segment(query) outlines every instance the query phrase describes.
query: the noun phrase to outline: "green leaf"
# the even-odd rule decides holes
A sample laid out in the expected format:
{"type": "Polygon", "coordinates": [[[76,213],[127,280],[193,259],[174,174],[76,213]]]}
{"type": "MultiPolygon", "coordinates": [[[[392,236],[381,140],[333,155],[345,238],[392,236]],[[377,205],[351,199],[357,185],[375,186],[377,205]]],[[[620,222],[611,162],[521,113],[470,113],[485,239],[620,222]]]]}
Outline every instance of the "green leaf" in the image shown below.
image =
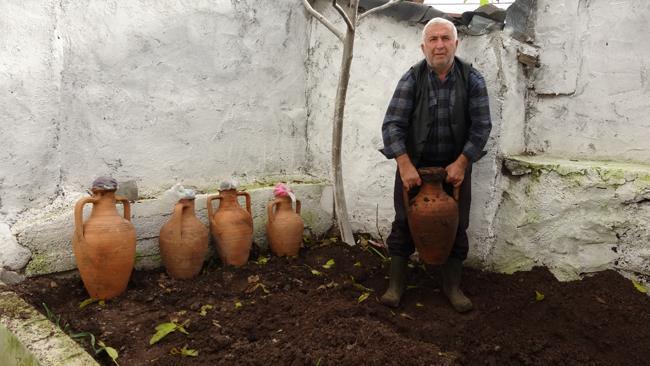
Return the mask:
{"type": "Polygon", "coordinates": [[[369,292],[365,292],[359,296],[357,300],[359,304],[360,303],[364,301],[369,297],[370,293],[369,292]]]}
{"type": "Polygon", "coordinates": [[[416,307],[423,308],[424,306],[424,304],[417,302],[416,305],[416,307]]]}
{"type": "Polygon", "coordinates": [[[486,5],[490,3],[490,0],[480,0],[480,6],[486,5]]]}
{"type": "Polygon", "coordinates": [[[364,286],[356,281],[354,277],[355,276],[350,276],[351,281],[353,286],[354,287],[363,292],[373,292],[374,290],[364,286]]]}
{"type": "Polygon", "coordinates": [[[106,352],[107,354],[116,365],[120,365],[116,361],[118,357],[118,351],[112,347],[106,345],[103,341],[99,340],[97,343],[100,349],[96,350],[96,354],[98,354],[102,352],[106,352]]]}
{"type": "Polygon", "coordinates": [[[352,286],[359,290],[365,292],[371,292],[375,290],[366,287],[361,284],[354,282],[352,286]]]}
{"type": "Polygon", "coordinates": [[[98,301],[98,299],[90,298],[87,299],[83,301],[79,304],[79,309],[82,309],[91,304],[98,301]]]}
{"type": "Polygon", "coordinates": [[[244,305],[240,302],[236,302],[235,304],[235,308],[237,309],[242,307],[244,305]]]}
{"type": "Polygon", "coordinates": [[[269,261],[270,257],[260,257],[255,263],[259,265],[265,265],[269,261]]]}
{"type": "Polygon", "coordinates": [[[535,297],[536,301],[540,301],[544,300],[545,296],[544,294],[536,290],[535,293],[535,297]]]}
{"type": "Polygon", "coordinates": [[[91,343],[92,348],[95,349],[96,340],[94,335],[92,334],[88,334],[90,335],[91,343]]]}
{"type": "Polygon", "coordinates": [[[150,346],[156,343],[166,336],[170,333],[174,331],[178,328],[178,324],[171,322],[167,323],[162,323],[156,326],[156,332],[152,337],[149,342],[150,346]]]}
{"type": "Polygon", "coordinates": [[[197,357],[198,355],[198,351],[193,349],[188,349],[186,344],[182,348],[178,349],[177,347],[173,347],[170,351],[169,353],[172,355],[180,355],[184,357],[197,357]]]}
{"type": "Polygon", "coordinates": [[[633,284],[636,289],[637,290],[642,293],[646,293],[648,292],[648,288],[641,283],[633,280],[633,284]]]}
{"type": "Polygon", "coordinates": [[[330,259],[326,262],[327,263],[321,266],[326,269],[330,269],[331,267],[335,265],[335,261],[332,259],[330,259]]]}
{"type": "Polygon", "coordinates": [[[118,357],[118,351],[111,347],[106,346],[104,349],[108,355],[115,364],[117,364],[116,358],[117,359],[118,357]]]}
{"type": "Polygon", "coordinates": [[[200,310],[200,314],[201,316],[205,316],[207,315],[207,311],[213,309],[213,306],[209,304],[207,304],[202,306],[201,306],[200,310]]]}
{"type": "Polygon", "coordinates": [[[188,349],[187,346],[185,346],[181,348],[181,355],[185,357],[197,357],[198,355],[198,350],[192,349],[188,349]]]}
{"type": "Polygon", "coordinates": [[[361,267],[362,265],[363,264],[359,261],[358,260],[355,264],[354,262],[354,267],[361,267]]]}
{"type": "Polygon", "coordinates": [[[320,271],[313,269],[312,268],[311,273],[316,276],[320,276],[323,274],[320,271]]]}
{"type": "Polygon", "coordinates": [[[368,249],[370,249],[373,253],[377,255],[385,262],[389,260],[389,258],[373,247],[371,246],[369,246],[368,249]]]}

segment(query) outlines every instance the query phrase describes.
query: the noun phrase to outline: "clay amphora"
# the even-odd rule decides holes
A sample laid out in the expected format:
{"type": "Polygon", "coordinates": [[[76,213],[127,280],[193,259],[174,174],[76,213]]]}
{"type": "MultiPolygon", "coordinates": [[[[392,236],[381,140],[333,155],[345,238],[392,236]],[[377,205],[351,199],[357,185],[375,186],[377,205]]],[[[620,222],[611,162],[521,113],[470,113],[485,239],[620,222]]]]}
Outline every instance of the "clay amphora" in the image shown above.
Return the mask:
{"type": "Polygon", "coordinates": [[[246,192],[238,192],[234,189],[229,189],[225,190],[220,190],[220,194],[207,197],[207,207],[210,220],[210,229],[216,241],[217,251],[224,265],[241,266],[247,262],[252,245],[253,231],[253,225],[251,213],[251,204],[250,195],[246,192]],[[237,198],[239,196],[245,196],[246,202],[246,211],[239,204],[237,198]],[[216,199],[220,201],[217,211],[213,213],[212,201],[216,199]]]}
{"type": "Polygon", "coordinates": [[[450,197],[443,189],[442,185],[446,177],[446,169],[433,167],[417,169],[423,182],[418,195],[409,201],[407,191],[404,189],[404,201],[407,206],[408,223],[414,244],[418,252],[420,260],[428,264],[442,264],[446,262],[454,243],[458,224],[458,206],[457,202],[459,190],[455,187],[454,192],[455,198],[450,197]]]}
{"type": "Polygon", "coordinates": [[[135,261],[136,235],[134,227],[130,221],[130,205],[127,198],[115,195],[115,190],[108,190],[93,188],[91,197],[82,198],[76,203],[74,215],[75,223],[75,230],[72,241],[74,254],[79,272],[85,287],[92,299],[110,299],[119,295],[126,289],[135,261]],[[84,224],[83,220],[83,206],[87,203],[93,203],[91,215],[84,224]],[[122,202],[124,210],[124,217],[120,216],[116,208],[116,202],[122,202]]]}
{"type": "Polygon", "coordinates": [[[304,226],[303,220],[300,216],[301,204],[300,200],[296,200],[296,211],[293,210],[291,197],[285,196],[283,197],[277,197],[267,205],[268,220],[267,227],[267,236],[269,240],[269,248],[276,256],[294,256],[298,255],[302,241],[304,226]]]}
{"type": "Polygon", "coordinates": [[[201,269],[208,250],[209,231],[196,216],[195,211],[195,203],[194,199],[181,199],[176,204],[171,217],[163,226],[160,231],[159,242],[160,252],[162,260],[167,272],[172,278],[181,279],[189,279],[194,277],[199,273],[201,269]]]}

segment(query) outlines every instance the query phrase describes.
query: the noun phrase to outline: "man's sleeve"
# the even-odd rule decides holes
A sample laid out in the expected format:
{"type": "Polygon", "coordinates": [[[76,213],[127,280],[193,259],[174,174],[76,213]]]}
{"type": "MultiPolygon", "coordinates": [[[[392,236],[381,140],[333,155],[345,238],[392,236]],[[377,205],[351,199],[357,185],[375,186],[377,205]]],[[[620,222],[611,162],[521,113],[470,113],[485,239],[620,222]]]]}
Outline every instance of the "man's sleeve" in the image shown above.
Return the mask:
{"type": "Polygon", "coordinates": [[[463,149],[463,154],[472,162],[476,162],[485,155],[484,148],[487,142],[492,126],[489,105],[489,100],[485,81],[478,71],[472,70],[469,75],[469,116],[471,120],[471,126],[468,132],[468,139],[463,149]]]}
{"type": "Polygon", "coordinates": [[[408,132],[410,116],[412,112],[414,103],[415,87],[415,80],[412,70],[404,74],[398,83],[388,107],[385,116],[382,126],[382,134],[384,146],[380,151],[389,159],[392,159],[407,152],[406,143],[408,132]]]}

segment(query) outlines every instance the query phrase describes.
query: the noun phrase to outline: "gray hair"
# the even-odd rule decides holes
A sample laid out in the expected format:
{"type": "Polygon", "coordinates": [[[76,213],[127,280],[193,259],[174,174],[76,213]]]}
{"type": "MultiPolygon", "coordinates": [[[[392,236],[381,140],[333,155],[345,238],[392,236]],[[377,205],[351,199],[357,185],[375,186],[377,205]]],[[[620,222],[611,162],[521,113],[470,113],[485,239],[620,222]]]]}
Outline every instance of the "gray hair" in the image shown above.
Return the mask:
{"type": "Polygon", "coordinates": [[[429,26],[436,24],[443,24],[449,26],[452,30],[453,36],[453,40],[457,40],[458,38],[457,30],[454,24],[450,21],[446,19],[439,17],[435,17],[428,21],[424,27],[422,31],[422,42],[424,42],[425,41],[426,31],[429,26]]]}

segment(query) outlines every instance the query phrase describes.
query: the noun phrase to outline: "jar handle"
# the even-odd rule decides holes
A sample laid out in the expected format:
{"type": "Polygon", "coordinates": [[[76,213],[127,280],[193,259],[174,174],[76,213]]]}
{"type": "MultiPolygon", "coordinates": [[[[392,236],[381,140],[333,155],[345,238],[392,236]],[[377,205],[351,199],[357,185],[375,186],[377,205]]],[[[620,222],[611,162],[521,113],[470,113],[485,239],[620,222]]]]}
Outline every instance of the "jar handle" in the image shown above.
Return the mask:
{"type": "Polygon", "coordinates": [[[279,198],[278,200],[277,198],[272,201],[269,201],[267,205],[267,211],[268,219],[270,224],[273,223],[275,217],[274,206],[276,206],[279,202],[279,198]]]}
{"type": "Polygon", "coordinates": [[[83,226],[83,206],[88,203],[95,203],[99,200],[94,197],[84,197],[77,202],[75,206],[74,214],[75,228],[75,234],[79,239],[81,241],[85,241],[83,226]]]}
{"type": "Polygon", "coordinates": [[[172,236],[175,243],[180,243],[182,236],[182,217],[183,211],[185,207],[182,203],[178,202],[174,208],[174,213],[171,220],[177,220],[172,225],[172,236]]]}
{"type": "Polygon", "coordinates": [[[252,215],[251,208],[251,201],[250,194],[247,192],[237,192],[237,196],[245,196],[246,202],[246,209],[248,212],[248,213],[252,215]]]}
{"type": "Polygon", "coordinates": [[[214,212],[212,201],[216,199],[221,201],[222,197],[221,194],[217,194],[219,195],[214,195],[208,196],[206,201],[208,213],[208,220],[211,226],[212,223],[214,212]]]}
{"type": "Polygon", "coordinates": [[[131,216],[130,203],[126,197],[122,196],[115,196],[116,201],[122,203],[123,205],[124,210],[123,211],[124,217],[127,221],[131,222],[131,216]]]}
{"type": "Polygon", "coordinates": [[[299,214],[301,213],[301,202],[300,200],[296,200],[296,213],[299,214]]]}

